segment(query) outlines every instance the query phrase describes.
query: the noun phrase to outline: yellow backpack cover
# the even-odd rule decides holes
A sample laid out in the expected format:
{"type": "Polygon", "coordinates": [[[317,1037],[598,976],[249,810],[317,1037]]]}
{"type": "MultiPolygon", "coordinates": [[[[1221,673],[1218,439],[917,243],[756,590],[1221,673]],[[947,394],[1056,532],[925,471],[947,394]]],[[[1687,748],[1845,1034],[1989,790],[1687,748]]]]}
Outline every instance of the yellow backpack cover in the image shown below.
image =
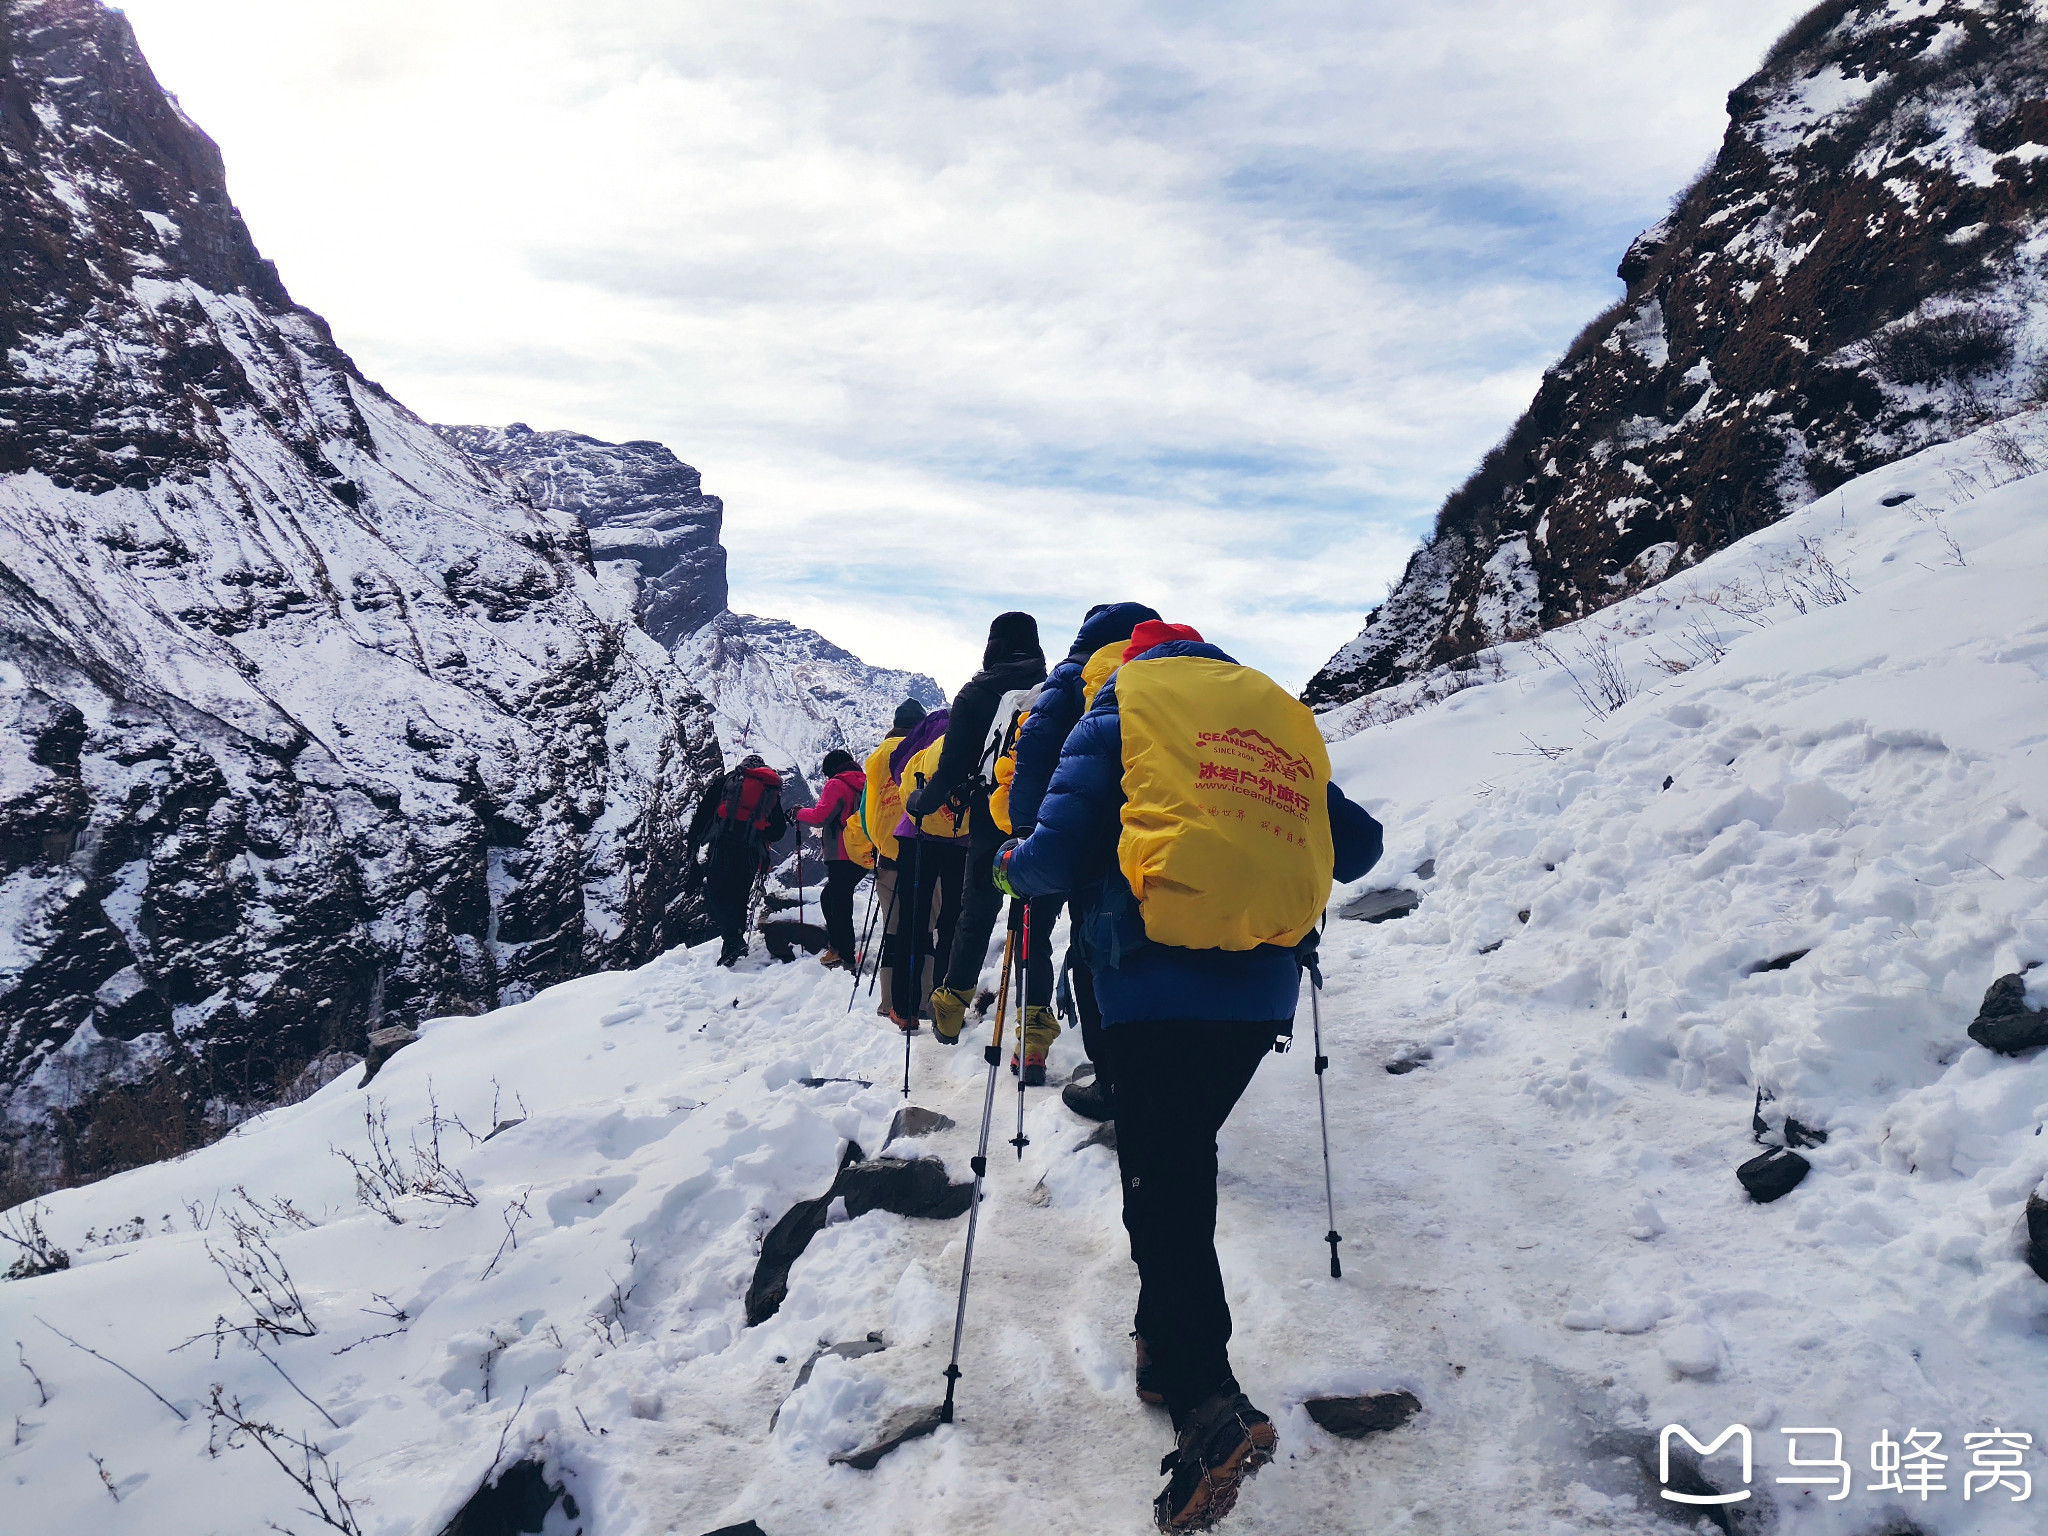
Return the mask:
{"type": "Polygon", "coordinates": [[[841,843],[846,857],[864,869],[874,870],[877,859],[877,847],[865,824],[867,796],[864,790],[857,805],[843,820],[840,830],[841,843]]]}
{"type": "Polygon", "coordinates": [[[1120,666],[1124,650],[1128,648],[1128,641],[1117,640],[1098,648],[1083,666],[1083,710],[1091,706],[1102,685],[1120,666]]]}
{"type": "Polygon", "coordinates": [[[1148,939],[1184,948],[1246,950],[1265,944],[1293,947],[1316,925],[1333,885],[1334,851],[1326,796],[1330,772],[1326,745],[1310,710],[1257,670],[1210,658],[1185,656],[1133,661],[1117,671],[1125,800],[1118,854],[1120,868],[1140,905],[1148,939]]]}
{"type": "Polygon", "coordinates": [[[900,735],[887,738],[865,762],[866,784],[862,805],[864,824],[879,857],[895,861],[898,851],[895,829],[904,814],[901,789],[890,779],[889,759],[895,747],[903,739],[900,735]]]}
{"type": "MultiPolygon", "coordinates": [[[[904,766],[898,793],[905,795],[916,787],[918,774],[929,778],[935,770],[942,752],[945,739],[943,733],[913,756],[904,766]]],[[[951,809],[943,808],[927,814],[916,822],[919,831],[926,836],[949,839],[967,835],[969,818],[965,812],[955,814],[951,809]]],[[[897,814],[899,819],[905,814],[899,801],[897,814]]]]}

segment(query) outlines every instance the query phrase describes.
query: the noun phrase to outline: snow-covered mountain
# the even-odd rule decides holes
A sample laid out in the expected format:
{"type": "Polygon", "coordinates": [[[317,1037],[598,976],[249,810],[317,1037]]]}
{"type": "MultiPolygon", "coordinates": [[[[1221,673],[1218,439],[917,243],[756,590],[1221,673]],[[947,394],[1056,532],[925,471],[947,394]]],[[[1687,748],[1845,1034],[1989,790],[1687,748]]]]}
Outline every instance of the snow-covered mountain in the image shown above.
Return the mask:
{"type": "Polygon", "coordinates": [[[92,0],[13,0],[0,10],[0,261],[0,963],[0,1181],[74,1177],[181,1150],[243,1106],[272,1102],[323,1052],[361,1051],[368,1026],[495,1007],[584,970],[644,961],[691,931],[677,842],[720,753],[707,709],[633,620],[633,589],[595,565],[577,519],[520,498],[358,372],[319,317],[295,305],[228,198],[219,151],[158,87],[122,15],[92,0]]]}
{"type": "Polygon", "coordinates": [[[655,442],[607,443],[570,431],[538,431],[518,422],[508,427],[444,426],[437,429],[474,457],[509,474],[539,506],[573,513],[590,529],[593,556],[638,580],[641,623],[671,653],[691,686],[709,702],[727,757],[755,752],[812,780],[825,753],[841,746],[862,757],[884,736],[898,704],[910,697],[933,709],[946,702],[936,683],[925,675],[871,666],[818,634],[787,622],[731,612],[727,605],[726,554],[719,540],[724,505],[702,491],[699,473],[655,442]]]}
{"type": "Polygon", "coordinates": [[[1440,511],[1435,531],[1359,636],[1330,658],[1303,696],[1324,709],[1595,611],[1684,568],[1869,469],[2004,417],[2048,392],[2048,22],[2033,0],[1825,0],[1784,35],[1755,76],[1730,94],[1728,132],[1715,162],[1629,250],[1618,268],[1628,293],[1590,325],[1545,377],[1530,409],[1440,511]]]}
{"type": "MultiPolygon", "coordinates": [[[[2048,473],[2016,477],[2007,445],[2048,463],[2048,413],[2036,412],[1863,476],[1655,590],[1501,655],[1499,675],[1335,744],[1336,775],[1387,823],[1387,857],[1363,884],[1420,898],[1406,918],[1329,925],[1322,1010],[1342,1281],[1327,1278],[1322,1157],[1307,1043],[1266,1061],[1222,1135],[1219,1229],[1237,1372],[1282,1438],[1224,1530],[1653,1535],[1690,1527],[1657,1482],[1660,1428],[1751,1433],[1753,1478],[1730,1444],[1680,1490],[1750,1495],[1707,1528],[1781,1536],[2030,1536],[2039,1529],[2048,1395],[2048,1052],[1998,1055],[1966,1032],[1989,984],[2014,973],[2030,1006],[2048,1008],[2048,823],[2048,473]],[[1302,1406],[1313,1395],[1404,1391],[1421,1403],[1413,1422],[1355,1443],[1321,1430],[1302,1406]],[[1938,1490],[1880,1492],[1870,1447],[1938,1433],[1938,1490]],[[1983,1466],[1964,1436],[2025,1433],[2030,1498],[1963,1482],[1983,1466]],[[1810,1171],[1783,1199],[1752,1204],[1734,1171],[1763,1144],[1798,1148],[1810,1171]]],[[[1023,1155],[1011,1157],[1007,1076],[972,1273],[957,1421],[863,1472],[827,1461],[943,1391],[964,1225],[828,1198],[850,1145],[968,1177],[986,1081],[980,1053],[915,1043],[912,1100],[956,1123],[892,1140],[903,1048],[816,966],[753,962],[723,973],[706,946],[564,985],[490,1016],[436,1021],[364,1091],[345,1078],[195,1154],[51,1197],[39,1220],[70,1268],[0,1285],[0,1339],[22,1341],[21,1368],[0,1375],[0,1475],[15,1524],[75,1536],[315,1528],[298,1472],[364,1536],[438,1531],[486,1485],[551,1533],[707,1532],[752,1522],[773,1536],[1146,1531],[1167,1420],[1134,1402],[1128,1333],[1135,1295],[1113,1151],[1048,1090],[1029,1095],[1023,1155]],[[796,1228],[810,1233],[773,1314],[748,1323],[758,1266],[796,1228]]],[[[1080,1058],[1071,1034],[1052,1048],[1055,1084],[1080,1058]]]]}

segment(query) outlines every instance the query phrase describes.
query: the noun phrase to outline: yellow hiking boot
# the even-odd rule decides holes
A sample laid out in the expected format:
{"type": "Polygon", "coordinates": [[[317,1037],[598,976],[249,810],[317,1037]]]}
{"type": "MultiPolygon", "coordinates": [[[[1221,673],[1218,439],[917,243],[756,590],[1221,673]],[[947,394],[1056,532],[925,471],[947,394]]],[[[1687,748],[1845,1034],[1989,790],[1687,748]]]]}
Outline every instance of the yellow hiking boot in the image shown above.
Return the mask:
{"type": "MultiPolygon", "coordinates": [[[[1061,1034],[1061,1027],[1053,1010],[1046,1005],[1031,1005],[1024,1008],[1021,1033],[1023,1049],[1023,1081],[1026,1086],[1042,1086],[1046,1079],[1046,1059],[1050,1045],[1061,1034]]],[[[1018,1057],[1013,1049],[1011,1068],[1014,1076],[1018,1070],[1018,1057]]]]}
{"type": "Polygon", "coordinates": [[[930,995],[934,1036],[944,1045],[958,1044],[964,1024],[967,1009],[972,1000],[971,994],[940,986],[934,988],[930,995]]]}

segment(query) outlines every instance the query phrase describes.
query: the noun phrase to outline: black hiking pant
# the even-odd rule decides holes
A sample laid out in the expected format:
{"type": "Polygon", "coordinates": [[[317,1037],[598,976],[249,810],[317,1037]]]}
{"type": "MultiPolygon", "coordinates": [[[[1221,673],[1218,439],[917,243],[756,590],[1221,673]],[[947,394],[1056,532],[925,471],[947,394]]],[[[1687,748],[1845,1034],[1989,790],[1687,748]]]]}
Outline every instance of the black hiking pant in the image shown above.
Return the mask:
{"type": "Polygon", "coordinates": [[[899,843],[898,866],[899,899],[914,877],[915,887],[902,914],[908,919],[899,931],[892,999],[896,1013],[913,1020],[928,1011],[929,994],[912,975],[915,959],[949,954],[960,917],[963,879],[967,858],[967,845],[920,838],[899,843]],[[928,923],[935,892],[938,900],[936,935],[928,923]]]}
{"type": "MultiPolygon", "coordinates": [[[[996,828],[985,812],[971,824],[965,878],[965,890],[942,984],[957,992],[972,994],[988,956],[990,941],[1006,900],[992,880],[994,854],[1010,836],[996,828]]],[[[1048,896],[1031,900],[1031,949],[1026,970],[1026,1004],[1045,1005],[1051,1003],[1054,979],[1050,935],[1065,900],[1064,896],[1048,896]]]]}
{"type": "Polygon", "coordinates": [[[1096,1082],[1113,1095],[1115,1078],[1114,1062],[1104,1040],[1104,1031],[1093,985],[1092,973],[1079,946],[1077,942],[1069,946],[1068,977],[1076,1011],[1079,1016],[1083,1047],[1088,1058],[1096,1067],[1096,1082]]]}
{"type": "Polygon", "coordinates": [[[735,836],[713,844],[704,883],[705,899],[722,941],[722,955],[727,958],[746,952],[745,932],[751,888],[761,864],[761,853],[735,836]]]}
{"type": "Polygon", "coordinates": [[[853,860],[833,860],[828,863],[826,882],[820,896],[820,904],[831,948],[850,967],[855,963],[858,938],[853,917],[855,893],[867,871],[853,860]]]}
{"type": "Polygon", "coordinates": [[[1160,1021],[1116,1024],[1100,1033],[1113,1064],[1118,1154],[1123,1185],[1124,1219],[1141,1282],[1135,1327],[1145,1341],[1177,1430],[1207,1397],[1233,1382],[1226,1348],[1233,1328],[1214,1245],[1217,1205],[1217,1135],[1283,1026],[1274,1022],[1160,1021]]]}

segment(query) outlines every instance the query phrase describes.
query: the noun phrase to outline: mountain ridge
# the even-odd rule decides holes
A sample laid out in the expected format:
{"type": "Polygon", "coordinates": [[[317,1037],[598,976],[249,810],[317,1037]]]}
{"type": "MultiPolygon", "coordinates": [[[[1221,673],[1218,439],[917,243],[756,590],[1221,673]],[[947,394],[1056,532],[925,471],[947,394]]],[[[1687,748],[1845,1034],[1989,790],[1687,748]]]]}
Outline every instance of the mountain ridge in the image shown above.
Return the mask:
{"type": "Polygon", "coordinates": [[[1714,163],[1626,253],[1617,270],[1628,289],[1546,372],[1531,407],[1439,511],[1436,527],[1362,630],[1312,678],[1302,697],[1322,711],[1588,614],[1692,564],[1854,476],[2014,413],[2048,392],[2048,276],[2040,240],[2048,194],[2048,27],[2027,0],[1860,3],[1825,0],[1784,34],[1756,74],[1729,93],[1730,122],[1714,163]]]}

